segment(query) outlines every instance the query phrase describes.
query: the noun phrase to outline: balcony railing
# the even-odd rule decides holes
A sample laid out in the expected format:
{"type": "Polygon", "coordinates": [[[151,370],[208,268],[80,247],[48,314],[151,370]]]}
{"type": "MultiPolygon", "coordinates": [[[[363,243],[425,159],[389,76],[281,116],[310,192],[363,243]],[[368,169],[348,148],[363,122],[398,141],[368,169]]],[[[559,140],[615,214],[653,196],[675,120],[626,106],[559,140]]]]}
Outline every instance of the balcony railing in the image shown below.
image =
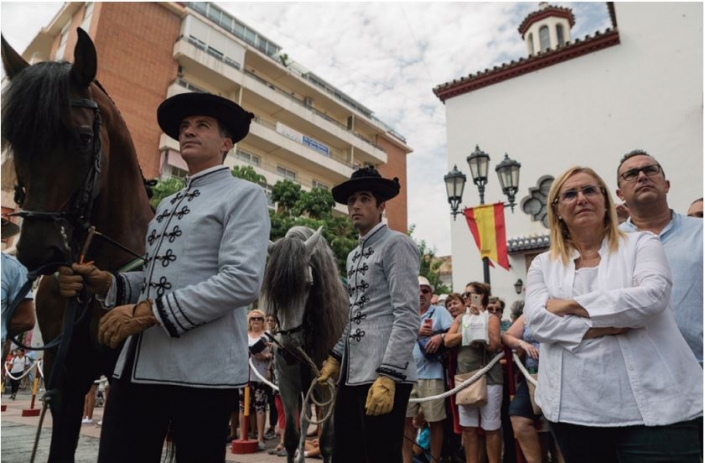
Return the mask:
{"type": "Polygon", "coordinates": [[[297,172],[295,180],[289,177],[284,175],[277,170],[278,166],[261,160],[261,157],[249,152],[238,148],[237,151],[238,151],[251,156],[255,156],[260,159],[260,163],[252,163],[245,160],[241,158],[236,155],[236,159],[240,162],[263,170],[269,172],[273,173],[285,180],[290,180],[303,186],[310,188],[314,187],[313,183],[313,179],[309,180],[300,178],[297,172]]]}
{"type": "Polygon", "coordinates": [[[349,132],[357,138],[374,147],[384,152],[387,150],[355,131],[350,129],[336,120],[328,116],[322,112],[311,106],[306,104],[304,100],[302,100],[278,87],[266,80],[246,69],[244,72],[251,77],[278,93],[286,97],[300,106],[314,113],[320,117],[332,123],[342,129],[349,132]]]}
{"type": "Polygon", "coordinates": [[[209,55],[224,63],[225,64],[238,70],[241,70],[241,65],[237,62],[228,57],[225,56],[220,52],[214,49],[203,42],[191,36],[187,37],[180,35],[176,41],[184,39],[194,46],[198,49],[204,51],[209,55]]]}
{"type": "MultiPolygon", "coordinates": [[[[318,151],[313,149],[306,145],[296,140],[287,137],[287,139],[299,144],[300,144],[316,154],[332,159],[350,168],[354,168],[353,164],[347,158],[343,152],[335,148],[328,146],[330,152],[330,156],[326,156],[326,155],[318,151]]],[[[276,125],[267,121],[263,120],[255,115],[253,121],[259,124],[269,128],[277,132],[276,125]]]]}

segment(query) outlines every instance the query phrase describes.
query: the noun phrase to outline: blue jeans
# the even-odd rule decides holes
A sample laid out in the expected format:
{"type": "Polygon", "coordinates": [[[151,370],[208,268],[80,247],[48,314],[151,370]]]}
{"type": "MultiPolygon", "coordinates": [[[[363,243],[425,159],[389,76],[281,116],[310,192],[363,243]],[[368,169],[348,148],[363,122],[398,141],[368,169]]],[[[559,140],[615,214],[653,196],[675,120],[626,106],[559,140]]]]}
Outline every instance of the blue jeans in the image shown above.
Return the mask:
{"type": "Polygon", "coordinates": [[[663,426],[590,427],[564,423],[549,423],[553,435],[567,463],[700,463],[700,443],[697,419],[663,426]]]}

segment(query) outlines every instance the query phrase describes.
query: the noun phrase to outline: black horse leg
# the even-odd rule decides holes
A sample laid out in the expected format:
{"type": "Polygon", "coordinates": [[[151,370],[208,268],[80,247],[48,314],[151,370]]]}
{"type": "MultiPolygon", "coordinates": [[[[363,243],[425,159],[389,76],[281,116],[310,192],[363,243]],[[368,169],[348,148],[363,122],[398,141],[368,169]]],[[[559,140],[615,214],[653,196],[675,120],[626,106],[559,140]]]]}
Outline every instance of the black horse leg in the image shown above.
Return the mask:
{"type": "MultiPolygon", "coordinates": [[[[47,389],[47,393],[51,395],[50,406],[53,420],[50,453],[48,463],[73,463],[79,437],[85,397],[94,381],[99,375],[99,357],[97,349],[90,339],[89,329],[91,316],[89,314],[75,326],[70,346],[63,365],[59,365],[60,373],[52,390],[47,389]]],[[[56,352],[47,353],[47,378],[51,380],[53,373],[56,352]]]]}
{"type": "Polygon", "coordinates": [[[52,400],[51,409],[53,422],[50,452],[48,463],[73,463],[79,436],[83,411],[85,395],[90,388],[90,382],[79,384],[71,384],[76,381],[69,381],[60,389],[52,400]]]}
{"type": "Polygon", "coordinates": [[[276,365],[281,399],[284,407],[286,424],[285,428],[284,445],[287,452],[287,463],[294,463],[294,457],[299,441],[300,434],[296,422],[298,417],[301,389],[300,372],[300,368],[298,363],[287,364],[284,356],[277,357],[276,365]]]}

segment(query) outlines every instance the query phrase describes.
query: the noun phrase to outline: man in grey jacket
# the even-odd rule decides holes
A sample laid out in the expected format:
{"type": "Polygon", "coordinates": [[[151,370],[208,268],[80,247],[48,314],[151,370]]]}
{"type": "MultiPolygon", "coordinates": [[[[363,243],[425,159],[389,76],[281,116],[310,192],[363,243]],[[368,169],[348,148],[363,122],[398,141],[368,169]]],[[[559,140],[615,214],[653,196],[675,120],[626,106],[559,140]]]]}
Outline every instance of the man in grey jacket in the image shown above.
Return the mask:
{"type": "Polygon", "coordinates": [[[115,349],[125,340],[115,370],[103,422],[98,462],[159,462],[166,433],[170,428],[176,449],[177,462],[224,462],[228,419],[238,400],[237,388],[244,386],[248,379],[247,306],[257,298],[262,280],[270,228],[266,198],[260,186],[233,177],[228,168],[222,165],[228,151],[248,133],[252,115],[230,100],[212,94],[188,93],[169,98],[160,105],[157,114],[159,125],[166,134],[180,142],[181,155],[190,169],[184,188],[159,204],[146,236],[146,264],[142,271],[112,274],[84,265],[60,268],[58,279],[62,296],[73,297],[84,287],[101,301],[108,312],[100,321],[99,341],[115,349]]]}
{"type": "Polygon", "coordinates": [[[412,386],[416,379],[416,367],[412,353],[419,329],[418,294],[419,251],[415,243],[405,234],[390,230],[381,220],[387,201],[399,193],[399,180],[383,179],[373,167],[365,167],[353,173],[351,179],[333,188],[332,192],[335,200],[348,206],[348,213],[360,236],[359,244],[347,257],[347,274],[350,310],[348,322],[342,336],[321,370],[320,383],[340,376],[334,416],[335,445],[333,460],[337,463],[390,463],[401,462],[405,413],[412,386]]]}

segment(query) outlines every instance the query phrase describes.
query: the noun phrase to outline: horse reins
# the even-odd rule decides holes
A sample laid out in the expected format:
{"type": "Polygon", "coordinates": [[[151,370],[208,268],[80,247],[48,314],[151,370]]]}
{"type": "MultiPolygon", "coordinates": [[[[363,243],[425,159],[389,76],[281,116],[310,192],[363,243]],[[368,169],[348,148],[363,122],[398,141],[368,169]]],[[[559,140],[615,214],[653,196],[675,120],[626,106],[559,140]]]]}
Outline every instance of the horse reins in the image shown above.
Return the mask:
{"type": "MultiPolygon", "coordinates": [[[[68,101],[71,108],[87,108],[93,111],[92,158],[89,170],[80,189],[74,194],[72,203],[67,211],[52,212],[23,210],[9,214],[9,216],[18,216],[26,220],[54,221],[63,239],[65,248],[74,260],[77,253],[79,238],[74,232],[69,243],[65,226],[70,224],[89,233],[82,254],[85,253],[93,235],[97,236],[144,261],[144,258],[116,241],[96,231],[90,224],[90,218],[95,198],[99,195],[98,181],[101,171],[102,155],[101,138],[101,119],[99,106],[93,99],[79,98],[68,101]]],[[[92,298],[83,298],[81,317],[75,319],[79,298],[70,298],[65,316],[63,332],[49,343],[41,347],[28,347],[12,338],[13,342],[23,348],[31,350],[45,350],[59,346],[55,361],[47,383],[46,391],[42,399],[43,407],[30,461],[35,461],[37,447],[46,410],[57,392],[55,387],[59,380],[72,338],[74,325],[78,324],[88,311],[92,298]]],[[[34,281],[45,272],[62,265],[71,265],[65,262],[53,262],[41,266],[28,274],[28,280],[22,287],[18,295],[12,302],[4,322],[8,324],[20,304],[30,290],[34,281]]],[[[26,198],[24,184],[18,179],[15,189],[14,200],[21,208],[26,198]]]]}
{"type": "MultiPolygon", "coordinates": [[[[80,98],[70,100],[69,105],[74,108],[88,108],[94,112],[92,158],[91,165],[82,186],[75,195],[73,203],[67,211],[52,212],[24,210],[8,214],[12,216],[19,216],[26,220],[35,220],[72,221],[86,230],[89,228],[90,216],[94,200],[99,192],[96,187],[98,178],[101,172],[102,152],[100,136],[101,126],[100,110],[96,102],[91,99],[80,98]]],[[[25,192],[23,183],[18,179],[15,189],[14,201],[22,208],[25,199],[25,192]]]]}

